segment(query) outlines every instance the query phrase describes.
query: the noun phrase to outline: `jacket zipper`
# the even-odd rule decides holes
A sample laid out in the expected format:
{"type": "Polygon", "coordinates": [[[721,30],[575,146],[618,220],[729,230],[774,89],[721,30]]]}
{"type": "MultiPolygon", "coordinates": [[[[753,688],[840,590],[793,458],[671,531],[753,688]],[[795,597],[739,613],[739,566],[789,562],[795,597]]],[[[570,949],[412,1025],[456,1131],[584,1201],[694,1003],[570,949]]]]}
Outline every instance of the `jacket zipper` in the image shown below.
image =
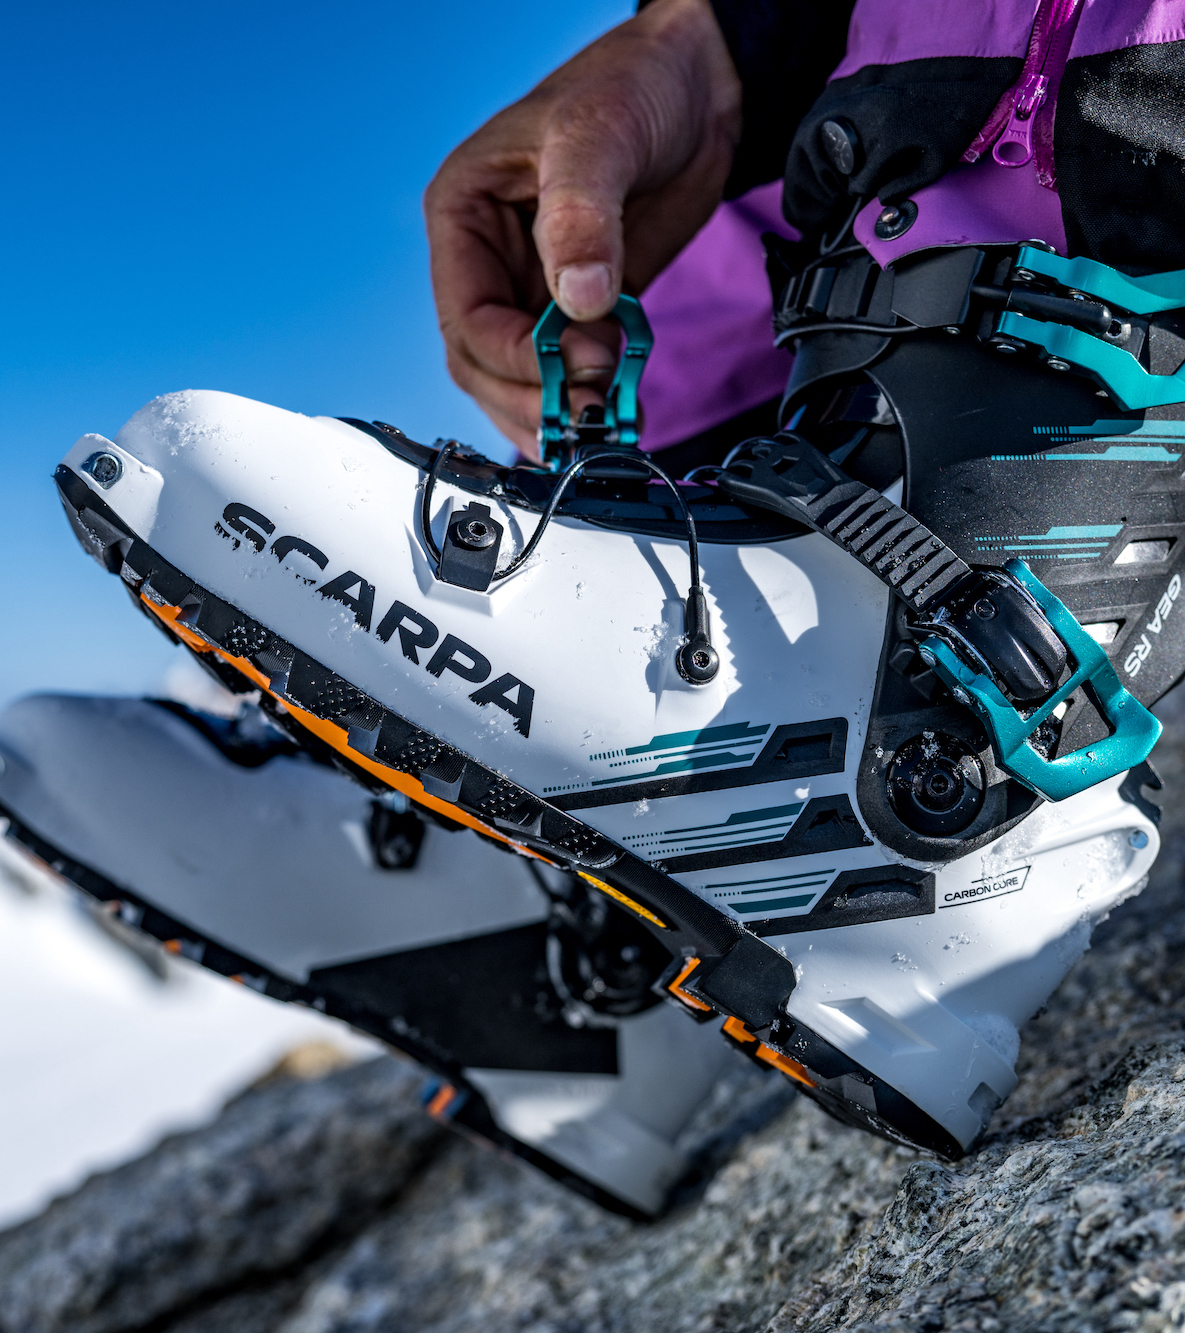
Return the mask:
{"type": "Polygon", "coordinates": [[[1002,166],[1022,167],[1035,157],[1038,181],[1049,189],[1057,188],[1053,151],[1053,131],[1057,95],[1084,0],[1041,0],[1036,14],[1020,78],[1003,95],[962,159],[974,163],[991,146],[994,160],[1002,166]]]}

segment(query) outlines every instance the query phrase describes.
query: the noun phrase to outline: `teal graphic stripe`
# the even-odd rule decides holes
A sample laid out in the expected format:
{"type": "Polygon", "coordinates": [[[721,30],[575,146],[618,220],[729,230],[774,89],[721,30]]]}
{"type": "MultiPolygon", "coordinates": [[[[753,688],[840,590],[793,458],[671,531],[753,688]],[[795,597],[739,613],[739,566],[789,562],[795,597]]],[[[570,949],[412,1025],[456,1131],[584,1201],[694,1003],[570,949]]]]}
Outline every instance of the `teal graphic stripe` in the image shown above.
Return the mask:
{"type": "Polygon", "coordinates": [[[1130,461],[1172,463],[1179,461],[1181,454],[1170,452],[1162,446],[1130,446],[1112,445],[1102,451],[1075,453],[1042,453],[1030,455],[990,455],[990,461],[1047,462],[1054,461],[1089,461],[1126,462],[1130,461]]]}
{"type": "Polygon", "coordinates": [[[1122,529],[1123,524],[1111,525],[1079,525],[1050,527],[1045,534],[1017,534],[1021,540],[1046,540],[1112,537],[1118,534],[1122,529]]]}
{"type": "Polygon", "coordinates": [[[992,455],[991,461],[1045,462],[1052,461],[1090,461],[1176,463],[1181,459],[1181,452],[1174,452],[1164,445],[1180,445],[1185,439],[1185,422],[1175,421],[1135,422],[1113,419],[1099,419],[1089,426],[1054,425],[1033,427],[1033,434],[1052,436],[1055,443],[1091,439],[1108,447],[1096,451],[1069,453],[1063,452],[1016,455],[992,455]]]}
{"type": "MultiPolygon", "coordinates": [[[[828,881],[825,877],[820,879],[806,880],[792,885],[788,884],[779,887],[787,889],[793,888],[798,889],[819,887],[827,885],[828,881]]],[[[741,890],[739,896],[748,897],[758,894],[766,894],[775,891],[768,887],[759,889],[741,890]]]]}
{"type": "Polygon", "coordinates": [[[714,845],[739,846],[778,840],[794,825],[791,818],[776,823],[719,830],[707,833],[677,834],[657,832],[625,835],[623,840],[629,845],[636,847],[661,847],[668,851],[677,846],[689,849],[705,849],[714,845]]]}
{"type": "Polygon", "coordinates": [[[1073,541],[1085,541],[1089,539],[1111,538],[1122,531],[1123,524],[1110,524],[1106,525],[1081,525],[1052,527],[1043,534],[1013,534],[976,537],[976,542],[999,542],[1015,540],[1045,542],[1055,545],[1061,545],[1073,541]]]}
{"type": "Polygon", "coordinates": [[[723,753],[739,748],[751,746],[759,742],[722,742],[700,747],[688,747],[667,752],[658,756],[650,754],[613,760],[609,765],[611,769],[653,762],[656,757],[670,759],[685,755],[701,756],[706,754],[723,753]]]}
{"type": "Polygon", "coordinates": [[[803,801],[787,805],[732,813],[725,821],[701,826],[695,826],[667,831],[672,834],[692,833],[739,824],[767,821],[799,813],[803,807],[803,801]]]}
{"type": "MultiPolygon", "coordinates": [[[[1032,543],[1016,543],[1004,545],[998,548],[1007,551],[1045,551],[1051,553],[1066,549],[1060,544],[1056,545],[1043,545],[1032,543]]],[[[1071,558],[1075,555],[1096,555],[1106,548],[1093,544],[1072,546],[1068,551],[1071,558]]]]}
{"type": "Polygon", "coordinates": [[[726,847],[739,847],[780,841],[789,831],[806,803],[800,801],[789,805],[735,812],[724,821],[707,825],[664,830],[649,831],[624,835],[623,842],[644,854],[670,855],[726,847]]]}
{"type": "Polygon", "coordinates": [[[649,778],[732,764],[753,762],[754,754],[726,753],[695,756],[682,760],[661,764],[654,769],[620,774],[612,777],[593,780],[591,786],[626,784],[649,778]]]}
{"type": "Polygon", "coordinates": [[[1083,560],[1096,558],[1102,555],[1105,548],[1076,548],[1068,552],[1057,548],[1019,545],[1009,545],[1005,546],[980,546],[981,553],[996,551],[1022,551],[1027,553],[1026,559],[1045,559],[1050,558],[1083,560]]]}
{"type": "Polygon", "coordinates": [[[977,547],[1012,552],[1026,552],[1037,558],[1092,559],[1101,555],[1108,541],[1122,531],[1123,524],[1098,524],[1094,525],[1069,525],[1053,526],[1043,534],[1017,534],[974,537],[977,547]]]}
{"type": "Polygon", "coordinates": [[[595,761],[629,755],[650,753],[711,744],[717,742],[742,742],[759,740],[770,728],[770,724],[737,723],[693,731],[657,735],[645,744],[591,755],[590,760],[595,761]]]}
{"type": "Polygon", "coordinates": [[[810,903],[815,895],[810,894],[803,896],[787,897],[751,902],[735,902],[727,904],[735,910],[751,914],[801,907],[810,903]]]}
{"type": "MultiPolygon", "coordinates": [[[[717,839],[707,839],[697,838],[684,841],[669,840],[657,850],[665,854],[680,854],[706,850],[715,850],[721,847],[735,848],[781,841],[791,826],[787,825],[781,828],[775,828],[762,835],[737,838],[722,842],[717,839]]],[[[638,850],[653,849],[654,844],[637,844],[638,850]]]]}
{"type": "Polygon", "coordinates": [[[809,872],[752,879],[743,881],[723,882],[701,886],[705,889],[733,889],[742,888],[747,885],[765,885],[776,884],[782,887],[790,887],[792,881],[829,875],[834,873],[834,868],[826,868],[809,872]]]}
{"type": "Polygon", "coordinates": [[[1069,425],[1033,426],[1033,433],[1039,435],[1064,436],[1068,438],[1098,436],[1122,438],[1164,438],[1185,437],[1185,421],[1172,420],[1131,422],[1119,419],[1098,419],[1091,426],[1069,425]]]}
{"type": "Polygon", "coordinates": [[[793,826],[790,820],[778,824],[758,826],[741,830],[725,830],[708,834],[676,835],[658,833],[631,835],[626,835],[623,840],[630,846],[662,846],[669,849],[670,845],[675,845],[698,849],[707,848],[716,845],[736,846],[778,840],[793,826]]]}

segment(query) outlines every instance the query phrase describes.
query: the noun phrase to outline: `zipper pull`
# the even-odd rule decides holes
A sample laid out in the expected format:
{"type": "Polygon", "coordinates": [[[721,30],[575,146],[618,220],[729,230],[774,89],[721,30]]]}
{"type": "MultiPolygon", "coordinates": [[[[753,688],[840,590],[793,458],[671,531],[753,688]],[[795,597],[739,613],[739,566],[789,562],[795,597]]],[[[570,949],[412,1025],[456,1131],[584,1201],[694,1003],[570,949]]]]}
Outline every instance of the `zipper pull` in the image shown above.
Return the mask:
{"type": "Polygon", "coordinates": [[[1032,74],[1018,91],[1010,120],[993,147],[993,158],[1000,165],[1011,167],[1022,167],[1031,160],[1034,152],[1032,139],[1035,114],[1046,99],[1049,81],[1045,75],[1032,74]]]}

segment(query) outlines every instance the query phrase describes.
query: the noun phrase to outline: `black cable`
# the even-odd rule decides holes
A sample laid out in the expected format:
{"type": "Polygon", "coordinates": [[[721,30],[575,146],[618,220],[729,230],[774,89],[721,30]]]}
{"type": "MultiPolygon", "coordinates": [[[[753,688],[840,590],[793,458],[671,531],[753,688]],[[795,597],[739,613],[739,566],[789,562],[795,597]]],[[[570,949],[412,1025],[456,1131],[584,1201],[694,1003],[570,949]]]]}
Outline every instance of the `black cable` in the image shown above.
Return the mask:
{"type": "Polygon", "coordinates": [[[805,275],[820,267],[828,265],[833,261],[860,253],[867,253],[864,247],[857,242],[829,252],[824,256],[817,257],[805,264],[799,272],[800,277],[805,275]]]}
{"type": "Polygon", "coordinates": [[[437,480],[445,460],[460,444],[454,440],[449,440],[438,452],[427,477],[424,488],[421,505],[421,521],[425,545],[439,570],[442,554],[434,539],[431,529],[430,500],[437,480]]]}
{"type": "MultiPolygon", "coordinates": [[[[701,591],[697,534],[693,517],[687,504],[675,481],[658,465],[643,455],[623,455],[621,451],[605,450],[585,456],[571,464],[562,474],[532,535],[525,547],[505,568],[492,574],[491,582],[504,579],[521,567],[534,551],[552,518],[567,487],[585,466],[595,461],[608,460],[642,466],[660,479],[674,495],[687,533],[691,571],[691,591],[701,591]]],[[[431,532],[431,498],[445,460],[459,446],[457,441],[451,439],[439,451],[428,474],[421,499],[421,520],[426,548],[439,569],[441,552],[431,532]]]]}
{"type": "Polygon", "coordinates": [[[883,336],[902,336],[927,331],[920,326],[912,325],[888,325],[866,324],[853,321],[822,321],[813,324],[791,327],[785,330],[780,336],[782,340],[790,340],[810,334],[825,332],[860,332],[883,336]]]}
{"type": "Polygon", "coordinates": [[[643,466],[665,483],[674,495],[687,531],[691,569],[691,589],[696,592],[701,589],[698,556],[698,542],[694,521],[685,499],[676,484],[664,470],[643,455],[626,455],[624,461],[621,451],[606,451],[587,455],[571,464],[562,475],[529,541],[520,554],[502,570],[494,573],[493,580],[505,578],[522,566],[537,546],[547,525],[551,520],[568,485],[587,464],[597,461],[609,460],[643,466]]]}
{"type": "Polygon", "coordinates": [[[828,257],[833,254],[852,228],[857,217],[866,202],[866,196],[857,196],[854,204],[842,227],[830,243],[824,238],[820,239],[819,250],[820,257],[828,257]]]}
{"type": "Polygon", "coordinates": [[[707,484],[700,480],[699,474],[706,472],[711,472],[719,475],[723,470],[723,464],[703,464],[695,467],[685,474],[681,480],[687,483],[703,485],[707,484]]]}
{"type": "MultiPolygon", "coordinates": [[[[715,678],[719,668],[719,656],[710,641],[706,600],[701,584],[698,551],[698,539],[694,520],[685,498],[675,482],[662,468],[640,453],[623,454],[620,450],[602,450],[587,455],[570,464],[559,479],[529,541],[520,553],[503,569],[492,574],[490,583],[506,578],[520,568],[533,554],[571,481],[589,464],[600,461],[640,465],[664,483],[676,500],[687,534],[691,580],[685,607],[685,641],[676,653],[676,664],[680,674],[692,685],[706,684],[715,678]]],[[[458,445],[450,440],[439,452],[425,482],[421,511],[426,546],[436,562],[436,575],[440,576],[441,552],[431,534],[431,497],[445,459],[458,445]]]]}

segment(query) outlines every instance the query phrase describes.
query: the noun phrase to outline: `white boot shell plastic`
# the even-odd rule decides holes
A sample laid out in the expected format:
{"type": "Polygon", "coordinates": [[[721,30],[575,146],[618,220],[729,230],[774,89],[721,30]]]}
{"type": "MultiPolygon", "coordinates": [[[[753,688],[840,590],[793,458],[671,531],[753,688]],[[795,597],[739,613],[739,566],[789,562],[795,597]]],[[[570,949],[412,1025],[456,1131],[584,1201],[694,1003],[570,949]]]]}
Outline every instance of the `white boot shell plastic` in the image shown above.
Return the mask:
{"type": "MultiPolygon", "coordinates": [[[[690,685],[675,668],[689,578],[686,544],[558,514],[524,568],[482,593],[439,581],[417,525],[425,473],[354,425],[306,417],[218,392],[169,394],[139,411],[112,442],[84,435],[64,464],[152,552],[365,695],[582,826],[608,856],[581,861],[584,877],[663,927],[659,878],[676,894],[686,890],[773,975],[782,956],[794,966],[779,1013],[832,1047],[832,1073],[780,1046],[819,1098],[882,1132],[895,1132],[888,1104],[897,1093],[930,1119],[950,1156],[974,1143],[1015,1083],[1016,1029],[1039,1008],[1086,946],[1093,923],[1142,883],[1159,847],[1154,825],[1112,780],[1056,806],[1042,806],[994,841],[941,865],[907,859],[881,842],[859,806],[856,783],[885,640],[889,592],[868,570],[815,533],[751,546],[701,540],[700,564],[720,670],[708,685],[690,685]],[[844,884],[876,885],[878,874],[916,888],[919,906],[909,915],[823,928],[820,913],[844,884]],[[614,874],[640,863],[657,886],[651,898],[614,874]]],[[[538,515],[493,493],[483,499],[504,531],[499,569],[530,539],[538,515]]],[[[691,999],[740,1020],[765,1041],[771,1015],[691,980],[691,999]]],[[[443,471],[433,491],[432,532],[440,546],[451,515],[475,498],[443,471]]],[[[186,616],[125,561],[122,574],[150,610],[185,635],[186,616]]],[[[515,846],[539,848],[551,813],[525,830],[491,814],[489,828],[515,846]]],[[[346,717],[351,759],[369,772],[378,733],[346,717]]],[[[464,803],[460,781],[423,778],[424,799],[464,803]]],[[[92,523],[93,540],[109,553],[130,543],[92,523]]],[[[675,956],[705,952],[686,932],[667,941],[675,956]]],[[[287,698],[283,663],[263,674],[278,699],[287,698]]]]}
{"type": "MultiPolygon", "coordinates": [[[[793,957],[800,974],[787,1011],[922,1107],[967,1147],[979,1137],[991,1113],[1014,1089],[1020,1026],[1040,1008],[1088,946],[1093,928],[1113,907],[1142,888],[1160,846],[1155,824],[1118,793],[1120,779],[1113,779],[1056,805],[1044,804],[1016,828],[982,850],[938,871],[935,914],[771,939],[793,957]]],[[[862,1094],[850,1079],[848,1093],[862,1094]]]]}

